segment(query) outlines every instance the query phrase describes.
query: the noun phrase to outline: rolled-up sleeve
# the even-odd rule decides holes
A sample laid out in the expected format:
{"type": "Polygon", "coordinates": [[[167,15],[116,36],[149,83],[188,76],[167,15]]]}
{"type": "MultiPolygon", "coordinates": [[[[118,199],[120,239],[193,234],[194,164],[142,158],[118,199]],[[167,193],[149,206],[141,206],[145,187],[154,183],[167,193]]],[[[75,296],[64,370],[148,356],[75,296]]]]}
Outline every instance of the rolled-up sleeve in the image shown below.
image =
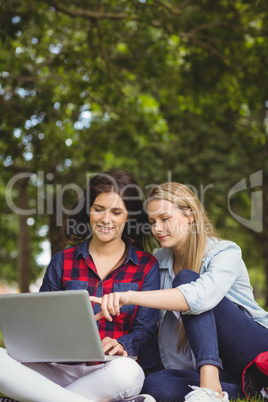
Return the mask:
{"type": "Polygon", "coordinates": [[[230,243],[224,250],[221,250],[206,261],[206,269],[196,281],[178,286],[178,288],[184,296],[190,308],[188,311],[182,314],[194,314],[196,315],[212,309],[219,303],[231,288],[240,272],[241,264],[243,264],[241,253],[241,249],[234,243],[230,243]]]}

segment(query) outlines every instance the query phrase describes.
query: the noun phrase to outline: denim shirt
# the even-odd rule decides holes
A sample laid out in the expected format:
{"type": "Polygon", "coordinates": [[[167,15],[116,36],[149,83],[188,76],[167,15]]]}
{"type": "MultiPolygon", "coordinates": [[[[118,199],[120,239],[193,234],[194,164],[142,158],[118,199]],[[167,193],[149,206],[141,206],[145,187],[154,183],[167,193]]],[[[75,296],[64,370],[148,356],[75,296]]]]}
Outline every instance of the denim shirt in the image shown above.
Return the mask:
{"type": "MultiPolygon", "coordinates": [[[[173,311],[159,310],[159,324],[158,345],[161,361],[165,369],[176,369],[178,370],[195,369],[195,359],[192,350],[189,348],[186,354],[182,351],[177,350],[178,343],[179,323],[179,312],[173,311]]],[[[175,276],[173,269],[173,254],[171,249],[160,248],[154,254],[158,261],[160,270],[160,289],[168,289],[172,288],[172,284],[175,276]]]]}
{"type": "MultiPolygon", "coordinates": [[[[255,301],[247,270],[243,261],[240,248],[234,243],[229,241],[218,240],[215,238],[209,238],[207,244],[205,256],[202,263],[200,275],[196,282],[189,284],[182,285],[178,287],[185,297],[191,310],[183,314],[199,314],[214,308],[225,296],[236,304],[241,306],[250,317],[268,329],[268,313],[260,307],[255,301]]],[[[176,347],[178,339],[178,328],[176,324],[179,317],[179,312],[175,311],[171,312],[164,310],[160,310],[159,317],[159,335],[158,339],[160,356],[163,364],[165,368],[182,369],[190,369],[195,368],[195,359],[191,349],[185,354],[181,351],[176,351],[176,347]]],[[[160,270],[161,289],[168,289],[172,287],[174,277],[173,264],[173,253],[171,249],[167,248],[162,248],[157,250],[154,254],[158,261],[160,270]]]]}
{"type": "MultiPolygon", "coordinates": [[[[178,287],[184,296],[190,308],[191,309],[183,314],[200,314],[206,311],[213,309],[225,296],[234,303],[242,307],[246,314],[264,327],[268,328],[268,312],[261,308],[254,299],[253,290],[251,286],[247,269],[243,261],[240,247],[234,242],[209,238],[207,244],[205,256],[203,260],[200,272],[200,277],[194,282],[182,285],[178,287]]],[[[161,248],[155,252],[155,256],[158,260],[160,268],[161,282],[161,288],[171,288],[172,284],[171,273],[173,273],[173,254],[171,249],[167,248],[161,248]]],[[[160,326],[164,318],[166,311],[161,310],[159,322],[160,326]]]]}

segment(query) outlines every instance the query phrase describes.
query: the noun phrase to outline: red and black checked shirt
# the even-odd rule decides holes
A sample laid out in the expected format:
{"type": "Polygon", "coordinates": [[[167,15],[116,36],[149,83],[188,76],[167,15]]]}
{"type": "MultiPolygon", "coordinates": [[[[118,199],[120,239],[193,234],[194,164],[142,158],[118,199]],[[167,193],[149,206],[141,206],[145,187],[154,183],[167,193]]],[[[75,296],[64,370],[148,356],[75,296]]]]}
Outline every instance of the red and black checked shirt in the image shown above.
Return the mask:
{"type": "MultiPolygon", "coordinates": [[[[89,240],[80,244],[62,251],[54,255],[46,271],[40,291],[48,291],[82,289],[87,289],[90,295],[94,295],[100,297],[105,294],[112,292],[117,292],[131,290],[154,290],[160,288],[160,277],[158,264],[156,259],[150,253],[135,249],[130,243],[127,257],[122,265],[113,271],[102,282],[98,274],[94,262],[89,252],[89,240]]],[[[158,310],[128,305],[121,308],[119,316],[114,317],[113,321],[110,322],[103,318],[98,322],[98,326],[101,339],[107,336],[118,340],[125,348],[129,355],[140,355],[145,348],[153,339],[155,333],[158,316],[158,310]]],[[[100,311],[100,306],[95,303],[94,308],[95,314],[100,311]]]]}

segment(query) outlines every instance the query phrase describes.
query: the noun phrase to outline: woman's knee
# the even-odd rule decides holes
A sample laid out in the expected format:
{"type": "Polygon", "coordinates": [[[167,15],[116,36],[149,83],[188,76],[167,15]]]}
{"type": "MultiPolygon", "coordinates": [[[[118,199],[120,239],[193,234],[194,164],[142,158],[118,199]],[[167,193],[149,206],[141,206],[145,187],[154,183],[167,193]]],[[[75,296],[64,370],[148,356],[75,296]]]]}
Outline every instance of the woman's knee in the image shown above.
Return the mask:
{"type": "Polygon", "coordinates": [[[2,373],[3,369],[5,371],[6,369],[11,367],[12,369],[15,365],[15,367],[21,364],[15,360],[11,357],[9,356],[5,348],[0,348],[0,369],[2,373]]]}
{"type": "Polygon", "coordinates": [[[0,347],[0,357],[6,356],[7,354],[7,352],[5,348],[0,347]]]}
{"type": "Polygon", "coordinates": [[[105,365],[109,371],[109,373],[112,377],[113,381],[122,383],[128,389],[134,388],[134,387],[138,386],[142,387],[145,378],[144,373],[140,365],[134,360],[126,357],[122,357],[114,360],[105,365]]]}
{"type": "Polygon", "coordinates": [[[159,371],[151,374],[146,377],[143,385],[142,392],[148,394],[156,396],[155,395],[155,391],[158,394],[158,392],[157,392],[159,385],[162,389],[162,384],[161,371],[159,371]]]}
{"type": "Polygon", "coordinates": [[[173,281],[173,286],[174,288],[189,282],[194,281],[199,277],[199,274],[197,272],[187,269],[180,271],[176,276],[173,281]]]}
{"type": "MultiPolygon", "coordinates": [[[[6,357],[8,356],[6,351],[7,350],[1,347],[0,348],[0,373],[5,370],[6,362],[6,357]]],[[[1,380],[1,376],[0,374],[0,378],[1,380]]]]}

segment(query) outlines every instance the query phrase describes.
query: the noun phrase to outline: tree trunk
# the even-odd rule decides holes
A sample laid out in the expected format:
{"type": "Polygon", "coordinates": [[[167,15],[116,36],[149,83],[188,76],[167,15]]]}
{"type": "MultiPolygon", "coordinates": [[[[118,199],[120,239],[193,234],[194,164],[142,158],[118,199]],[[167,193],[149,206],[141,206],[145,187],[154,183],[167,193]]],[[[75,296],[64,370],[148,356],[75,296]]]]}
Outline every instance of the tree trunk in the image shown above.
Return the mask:
{"type": "Polygon", "coordinates": [[[267,241],[266,241],[264,246],[266,255],[264,256],[265,260],[264,262],[265,266],[266,281],[265,294],[265,306],[267,310],[268,308],[268,256],[267,245],[267,241]]]}
{"type": "Polygon", "coordinates": [[[53,204],[53,214],[49,214],[49,230],[48,234],[51,247],[51,255],[52,257],[55,253],[64,249],[66,245],[66,242],[64,234],[64,225],[58,226],[57,221],[56,199],[54,197],[53,204]]]}
{"type": "MultiPolygon", "coordinates": [[[[18,280],[19,288],[22,293],[29,292],[30,276],[30,254],[29,229],[27,223],[28,215],[19,214],[19,220],[18,243],[18,258],[17,262],[18,280]]],[[[27,191],[28,179],[19,181],[17,188],[18,188],[18,207],[22,210],[29,210],[29,203],[27,191]]]]}
{"type": "Polygon", "coordinates": [[[268,193],[267,195],[268,187],[266,183],[265,182],[263,189],[264,194],[263,195],[263,229],[262,244],[261,244],[263,252],[266,279],[265,296],[265,305],[267,309],[268,307],[268,193]]]}

